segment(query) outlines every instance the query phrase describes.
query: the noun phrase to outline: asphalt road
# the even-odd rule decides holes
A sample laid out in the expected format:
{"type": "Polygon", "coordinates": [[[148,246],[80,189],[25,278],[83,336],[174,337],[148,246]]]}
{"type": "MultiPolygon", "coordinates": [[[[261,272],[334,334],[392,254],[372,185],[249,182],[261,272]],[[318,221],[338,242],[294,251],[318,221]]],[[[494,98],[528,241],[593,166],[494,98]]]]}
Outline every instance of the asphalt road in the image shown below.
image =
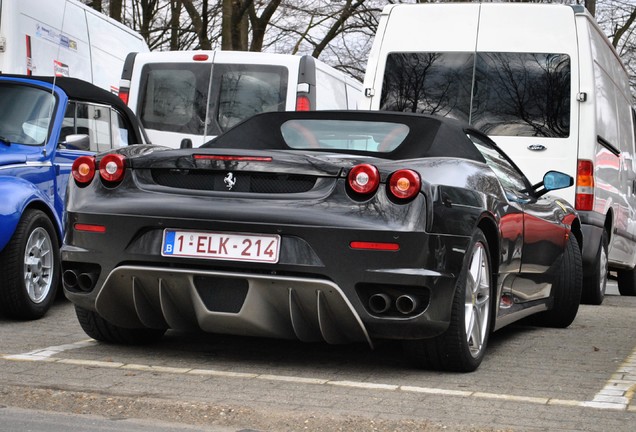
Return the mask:
{"type": "Polygon", "coordinates": [[[90,418],[97,426],[80,430],[172,430],[243,431],[509,431],[634,431],[636,422],[636,297],[620,297],[613,282],[603,306],[582,306],[574,323],[567,329],[548,329],[516,325],[493,334],[485,360],[477,371],[466,375],[413,369],[402,356],[399,345],[385,342],[372,351],[365,345],[334,346],[287,341],[169,332],[159,344],[141,347],[128,347],[97,343],[83,334],[69,302],[60,300],[43,320],[19,323],[0,318],[0,430],[57,430],[54,425],[76,424],[90,418]]]}

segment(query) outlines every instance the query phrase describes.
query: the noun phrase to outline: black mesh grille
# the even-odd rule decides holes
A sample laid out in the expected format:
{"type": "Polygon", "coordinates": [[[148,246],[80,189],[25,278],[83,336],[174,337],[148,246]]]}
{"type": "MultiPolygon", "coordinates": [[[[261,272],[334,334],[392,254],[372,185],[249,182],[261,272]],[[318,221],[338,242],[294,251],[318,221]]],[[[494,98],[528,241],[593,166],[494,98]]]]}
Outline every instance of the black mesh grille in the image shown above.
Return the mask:
{"type": "Polygon", "coordinates": [[[266,193],[276,194],[281,193],[300,193],[309,191],[315,186],[316,177],[304,175],[249,172],[232,173],[226,172],[184,170],[153,169],[152,174],[154,182],[162,186],[185,189],[197,190],[266,193]]]}

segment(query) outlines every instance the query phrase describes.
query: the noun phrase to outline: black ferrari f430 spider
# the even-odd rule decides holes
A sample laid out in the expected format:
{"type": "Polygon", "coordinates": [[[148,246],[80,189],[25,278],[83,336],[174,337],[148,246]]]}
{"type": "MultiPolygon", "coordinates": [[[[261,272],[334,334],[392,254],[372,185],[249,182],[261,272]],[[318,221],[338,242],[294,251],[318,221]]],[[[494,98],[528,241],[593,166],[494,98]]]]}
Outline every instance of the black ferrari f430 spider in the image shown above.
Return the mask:
{"type": "Polygon", "coordinates": [[[207,332],[342,343],[400,340],[419,367],[470,372],[481,364],[490,333],[523,318],[537,325],[567,327],[576,318],[581,292],[581,233],[578,215],[567,202],[547,195],[549,191],[572,186],[572,177],[549,170],[540,184],[533,186],[490,138],[468,126],[449,119],[413,114],[357,111],[323,112],[274,112],[254,116],[199,148],[173,149],[156,146],[133,146],[77,159],[67,195],[65,243],[62,250],[64,288],[86,333],[97,340],[119,343],[142,343],[158,339],[169,329],[201,329],[207,332]]]}

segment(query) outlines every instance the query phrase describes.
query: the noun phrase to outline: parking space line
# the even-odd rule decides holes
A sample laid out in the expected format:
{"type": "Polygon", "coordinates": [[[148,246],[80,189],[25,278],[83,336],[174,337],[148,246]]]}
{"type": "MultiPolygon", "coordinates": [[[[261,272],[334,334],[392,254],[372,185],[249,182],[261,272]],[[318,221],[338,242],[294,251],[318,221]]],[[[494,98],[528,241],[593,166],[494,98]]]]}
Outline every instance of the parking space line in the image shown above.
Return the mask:
{"type": "Polygon", "coordinates": [[[227,371],[210,369],[199,369],[178,367],[158,366],[117,362],[61,358],[55,357],[65,351],[97,345],[97,341],[91,339],[69,344],[49,347],[15,355],[0,355],[2,359],[12,361],[41,361],[82,366],[99,367],[114,369],[160,372],[170,374],[180,374],[245,379],[255,379],[286,382],[310,385],[328,385],[380,391],[392,391],[447,396],[466,397],[480,399],[493,399],[524,403],[576,407],[583,407],[606,410],[636,411],[636,408],[630,406],[636,392],[636,348],[592,401],[567,400],[547,397],[533,397],[470,391],[464,391],[425,387],[366,382],[329,380],[317,378],[227,371]]]}
{"type": "Polygon", "coordinates": [[[636,347],[629,357],[627,357],[608,381],[602,390],[596,394],[592,401],[585,402],[584,406],[597,408],[621,410],[628,410],[636,392],[636,347]]]}

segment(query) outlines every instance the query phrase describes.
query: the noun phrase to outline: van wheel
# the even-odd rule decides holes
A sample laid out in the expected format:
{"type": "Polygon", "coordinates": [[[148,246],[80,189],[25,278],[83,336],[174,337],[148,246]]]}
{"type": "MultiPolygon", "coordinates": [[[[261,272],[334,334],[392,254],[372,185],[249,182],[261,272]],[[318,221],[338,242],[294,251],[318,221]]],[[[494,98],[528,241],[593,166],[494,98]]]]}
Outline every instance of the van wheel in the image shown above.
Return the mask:
{"type": "Polygon", "coordinates": [[[582,259],[581,252],[576,237],[572,234],[570,234],[567,246],[564,252],[560,269],[556,282],[553,286],[552,294],[553,300],[553,307],[549,310],[529,317],[524,321],[530,324],[539,326],[559,328],[566,328],[573,322],[578,312],[581,297],[582,287],[582,259]]]}
{"type": "Polygon", "coordinates": [[[490,333],[493,316],[493,282],[488,245],[483,232],[478,229],[474,233],[465,257],[463,266],[456,285],[449,327],[442,335],[429,339],[404,341],[405,351],[418,366],[457,372],[471,372],[477,369],[483,360],[490,333]]]}
{"type": "Polygon", "coordinates": [[[593,273],[584,279],[583,293],[581,302],[585,304],[599,305],[603,302],[606,290],[608,279],[608,235],[606,230],[603,231],[595,259],[595,263],[596,265],[593,273]]]}
{"type": "Polygon", "coordinates": [[[159,341],[163,336],[167,329],[135,328],[131,329],[117,326],[107,321],[95,312],[76,306],[75,307],[76,315],[81,326],[86,334],[96,340],[111,343],[126,345],[141,345],[148,344],[159,341]]]}
{"type": "Polygon", "coordinates": [[[60,276],[60,267],[59,246],[56,231],[52,223],[45,213],[39,210],[26,210],[23,215],[11,239],[0,255],[0,274],[2,278],[2,285],[0,289],[0,313],[14,319],[31,320],[40,318],[47,312],[55,298],[60,276]]]}
{"type": "Polygon", "coordinates": [[[618,279],[618,289],[620,294],[624,296],[636,296],[636,268],[629,270],[621,270],[617,271],[618,279]]]}

